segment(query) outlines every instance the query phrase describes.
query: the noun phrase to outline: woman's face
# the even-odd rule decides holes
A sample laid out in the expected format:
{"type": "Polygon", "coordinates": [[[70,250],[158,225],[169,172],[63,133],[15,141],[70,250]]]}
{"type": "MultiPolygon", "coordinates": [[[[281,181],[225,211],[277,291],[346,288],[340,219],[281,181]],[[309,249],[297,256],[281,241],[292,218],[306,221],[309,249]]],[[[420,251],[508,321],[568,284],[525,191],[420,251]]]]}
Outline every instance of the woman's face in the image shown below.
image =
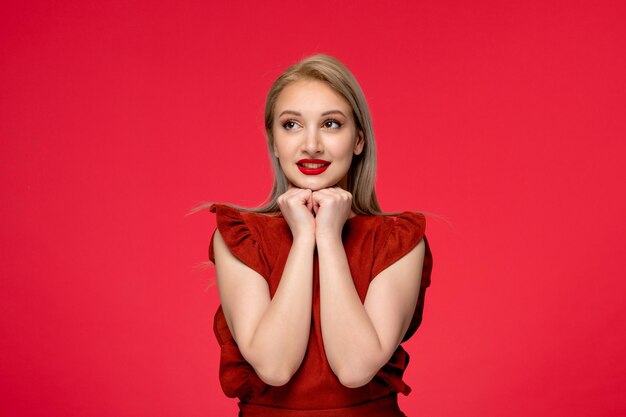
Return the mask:
{"type": "Polygon", "coordinates": [[[291,184],[299,188],[310,189],[314,191],[338,185],[343,189],[347,189],[347,174],[351,165],[352,157],[361,153],[364,145],[363,134],[356,127],[352,109],[349,103],[325,83],[317,80],[301,80],[292,83],[283,89],[275,103],[273,128],[274,144],[274,152],[284,173],[291,184]]]}

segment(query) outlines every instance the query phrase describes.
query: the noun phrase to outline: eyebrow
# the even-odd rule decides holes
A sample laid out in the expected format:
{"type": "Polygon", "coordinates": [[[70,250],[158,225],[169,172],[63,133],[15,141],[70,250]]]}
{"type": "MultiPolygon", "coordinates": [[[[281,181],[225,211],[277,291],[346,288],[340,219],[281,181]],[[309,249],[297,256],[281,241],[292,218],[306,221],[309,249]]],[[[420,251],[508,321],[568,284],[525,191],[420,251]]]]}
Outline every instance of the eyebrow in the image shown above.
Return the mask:
{"type": "MultiPolygon", "coordinates": [[[[342,111],[338,110],[330,110],[321,114],[321,116],[326,116],[332,114],[340,114],[345,117],[347,117],[342,111]]],[[[303,115],[299,112],[291,110],[286,110],[282,112],[281,112],[279,116],[277,117],[281,117],[285,114],[290,114],[298,116],[302,116],[303,115]]]]}

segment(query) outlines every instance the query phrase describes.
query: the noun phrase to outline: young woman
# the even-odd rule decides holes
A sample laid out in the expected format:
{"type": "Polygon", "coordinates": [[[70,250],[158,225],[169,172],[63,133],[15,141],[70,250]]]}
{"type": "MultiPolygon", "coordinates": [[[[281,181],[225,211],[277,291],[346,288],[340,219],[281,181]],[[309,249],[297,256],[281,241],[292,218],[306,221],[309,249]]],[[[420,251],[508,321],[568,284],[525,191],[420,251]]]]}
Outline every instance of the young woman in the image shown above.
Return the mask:
{"type": "Polygon", "coordinates": [[[338,60],[325,55],[315,55],[288,68],[272,85],[266,100],[265,126],[275,177],[269,203],[253,210],[221,204],[212,204],[209,209],[217,215],[217,226],[209,247],[209,258],[215,265],[221,305],[215,316],[214,331],[221,347],[220,380],[226,396],[239,398],[240,416],[404,417],[397,404],[397,394],[409,395],[411,388],[401,379],[410,357],[400,344],[410,338],[421,323],[425,291],[430,283],[432,256],[424,233],[425,215],[413,212],[382,214],[374,190],[376,150],[366,99],[354,77],[338,60]]]}

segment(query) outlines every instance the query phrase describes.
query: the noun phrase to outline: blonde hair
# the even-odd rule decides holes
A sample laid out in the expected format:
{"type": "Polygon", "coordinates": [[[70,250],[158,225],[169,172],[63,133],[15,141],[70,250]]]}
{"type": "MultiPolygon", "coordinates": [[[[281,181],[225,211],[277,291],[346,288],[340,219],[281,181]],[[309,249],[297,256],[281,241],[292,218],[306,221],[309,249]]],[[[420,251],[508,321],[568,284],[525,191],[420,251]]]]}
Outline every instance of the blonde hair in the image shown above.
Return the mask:
{"type": "MultiPolygon", "coordinates": [[[[354,76],[341,62],[334,58],[324,54],[317,54],[304,59],[286,69],[273,83],[266,97],[264,121],[268,148],[274,172],[273,187],[266,204],[255,208],[248,208],[231,205],[239,210],[258,213],[280,213],[280,209],[277,203],[277,198],[287,191],[289,183],[281,168],[278,160],[273,151],[274,144],[273,129],[276,102],[279,96],[286,86],[297,81],[310,79],[324,82],[347,101],[352,108],[357,130],[363,133],[364,145],[362,152],[358,155],[353,155],[352,163],[347,176],[347,191],[352,194],[352,209],[356,214],[367,215],[378,215],[383,214],[380,208],[375,191],[376,157],[376,144],[370,114],[366,100],[361,88],[354,76]]],[[[192,210],[194,212],[208,207],[213,203],[205,203],[192,210]]]]}

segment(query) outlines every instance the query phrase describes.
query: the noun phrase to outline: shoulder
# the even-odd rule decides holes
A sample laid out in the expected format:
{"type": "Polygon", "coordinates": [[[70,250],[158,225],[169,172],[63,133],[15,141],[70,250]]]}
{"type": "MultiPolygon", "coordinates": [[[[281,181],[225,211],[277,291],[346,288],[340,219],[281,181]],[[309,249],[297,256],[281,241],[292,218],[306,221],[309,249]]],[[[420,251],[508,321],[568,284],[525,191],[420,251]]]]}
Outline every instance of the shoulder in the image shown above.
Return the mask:
{"type": "Polygon", "coordinates": [[[226,246],[235,257],[258,272],[266,278],[269,272],[267,260],[267,246],[268,240],[265,232],[266,228],[264,222],[276,219],[275,218],[252,212],[241,211],[235,207],[216,203],[209,206],[209,211],[216,214],[216,227],[209,245],[209,260],[215,264],[215,255],[214,244],[215,236],[219,235],[226,246]]]}
{"type": "Polygon", "coordinates": [[[378,232],[379,240],[384,244],[392,243],[394,240],[409,241],[416,245],[425,233],[426,225],[426,220],[424,214],[412,211],[404,211],[398,213],[376,216],[380,218],[378,225],[378,232]]]}
{"type": "Polygon", "coordinates": [[[403,257],[417,247],[417,251],[422,255],[426,250],[425,244],[420,245],[420,243],[425,236],[425,230],[426,222],[425,217],[422,213],[410,211],[406,211],[389,215],[385,215],[379,216],[382,218],[374,245],[375,254],[375,258],[372,276],[374,277],[383,270],[403,257]]]}
{"type": "Polygon", "coordinates": [[[414,211],[404,211],[402,212],[386,215],[380,215],[383,219],[383,224],[390,229],[398,229],[402,230],[409,229],[425,229],[426,220],[424,214],[414,211]]]}
{"type": "MultiPolygon", "coordinates": [[[[281,217],[241,210],[228,204],[215,204],[209,205],[209,211],[216,214],[216,229],[226,245],[235,256],[247,264],[264,264],[262,275],[266,276],[268,271],[268,260],[275,256],[275,247],[289,236],[289,230],[285,220],[281,217]],[[253,262],[252,257],[257,259],[253,262]]],[[[213,238],[209,250],[209,259],[214,262],[213,238]]],[[[260,270],[259,266],[253,269],[260,270]]]]}
{"type": "Polygon", "coordinates": [[[227,204],[215,203],[209,206],[210,212],[215,213],[218,227],[223,234],[222,229],[228,227],[232,228],[247,229],[252,233],[261,232],[268,227],[279,225],[285,222],[283,217],[272,213],[267,214],[250,211],[242,210],[227,204]]]}

